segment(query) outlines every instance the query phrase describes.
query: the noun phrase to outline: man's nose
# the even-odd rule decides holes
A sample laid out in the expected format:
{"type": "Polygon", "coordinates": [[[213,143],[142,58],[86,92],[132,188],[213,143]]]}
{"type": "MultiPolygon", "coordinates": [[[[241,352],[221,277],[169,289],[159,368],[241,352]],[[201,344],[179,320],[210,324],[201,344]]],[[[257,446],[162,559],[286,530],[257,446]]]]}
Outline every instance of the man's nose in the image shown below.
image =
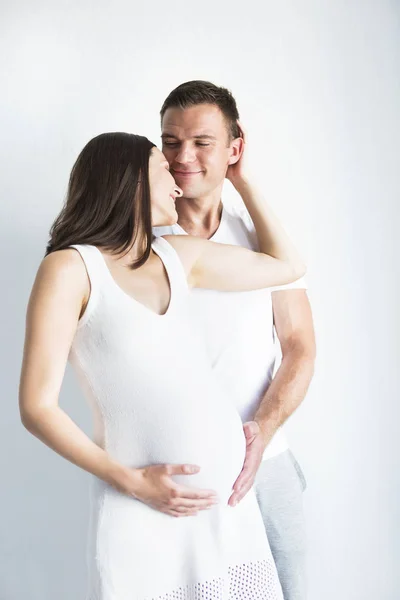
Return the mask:
{"type": "Polygon", "coordinates": [[[182,143],[176,156],[175,157],[175,162],[182,164],[184,164],[191,163],[195,161],[196,157],[193,147],[189,144],[182,143]]]}

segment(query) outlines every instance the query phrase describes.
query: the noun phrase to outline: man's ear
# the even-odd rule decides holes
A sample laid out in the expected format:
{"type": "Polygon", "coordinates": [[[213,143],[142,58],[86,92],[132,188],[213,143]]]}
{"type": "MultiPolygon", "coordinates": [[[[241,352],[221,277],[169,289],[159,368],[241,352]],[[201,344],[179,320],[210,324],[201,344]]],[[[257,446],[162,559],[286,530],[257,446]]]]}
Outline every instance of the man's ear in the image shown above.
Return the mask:
{"type": "Polygon", "coordinates": [[[244,148],[244,144],[243,139],[240,137],[233,140],[230,145],[230,156],[228,161],[228,165],[232,165],[237,163],[240,159],[243,153],[244,148]]]}

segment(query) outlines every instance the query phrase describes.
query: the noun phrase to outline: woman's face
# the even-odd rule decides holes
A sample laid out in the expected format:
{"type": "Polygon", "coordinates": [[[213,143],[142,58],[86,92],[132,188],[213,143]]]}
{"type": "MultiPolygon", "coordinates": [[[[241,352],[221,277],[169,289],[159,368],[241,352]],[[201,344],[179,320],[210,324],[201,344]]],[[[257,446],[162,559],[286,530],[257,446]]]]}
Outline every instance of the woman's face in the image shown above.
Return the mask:
{"type": "Polygon", "coordinates": [[[165,226],[177,223],[178,217],[175,207],[175,198],[182,195],[182,190],[176,186],[174,179],[169,171],[169,164],[165,157],[159,149],[154,147],[150,155],[149,164],[149,178],[151,199],[152,221],[152,226],[165,226]]]}

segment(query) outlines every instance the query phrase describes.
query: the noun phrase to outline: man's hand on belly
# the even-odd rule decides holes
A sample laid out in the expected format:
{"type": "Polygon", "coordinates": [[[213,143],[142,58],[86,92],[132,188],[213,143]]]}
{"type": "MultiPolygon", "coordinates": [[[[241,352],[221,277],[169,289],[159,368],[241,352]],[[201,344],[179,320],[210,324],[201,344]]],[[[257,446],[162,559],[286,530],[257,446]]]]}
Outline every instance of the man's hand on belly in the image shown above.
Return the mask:
{"type": "Polygon", "coordinates": [[[243,428],[246,439],[246,452],[244,464],[242,470],[233,487],[233,493],[227,503],[232,507],[242,500],[253,485],[255,477],[259,468],[265,448],[259,425],[255,421],[251,421],[244,424],[243,428]]]}

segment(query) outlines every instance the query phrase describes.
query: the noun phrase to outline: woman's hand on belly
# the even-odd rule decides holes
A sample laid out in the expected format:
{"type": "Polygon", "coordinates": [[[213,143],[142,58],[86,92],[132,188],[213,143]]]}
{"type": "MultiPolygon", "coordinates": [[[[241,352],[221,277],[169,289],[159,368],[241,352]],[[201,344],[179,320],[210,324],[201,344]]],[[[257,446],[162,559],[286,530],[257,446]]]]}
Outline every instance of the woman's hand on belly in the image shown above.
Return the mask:
{"type": "Polygon", "coordinates": [[[218,502],[217,493],[213,490],[190,488],[173,481],[172,476],[197,474],[201,469],[197,466],[185,464],[183,465],[161,464],[135,469],[124,468],[116,476],[112,484],[119,491],[135,498],[157,510],[174,517],[195,516],[199,511],[209,509],[218,502]]]}

